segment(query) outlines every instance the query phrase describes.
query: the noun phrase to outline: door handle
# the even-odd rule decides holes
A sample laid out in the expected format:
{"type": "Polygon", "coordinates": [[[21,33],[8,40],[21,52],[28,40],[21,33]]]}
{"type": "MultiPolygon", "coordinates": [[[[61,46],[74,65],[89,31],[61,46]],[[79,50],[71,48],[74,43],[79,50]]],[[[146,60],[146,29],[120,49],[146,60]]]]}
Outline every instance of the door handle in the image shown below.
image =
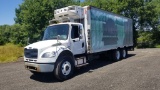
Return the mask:
{"type": "Polygon", "coordinates": [[[82,42],[82,49],[84,46],[84,42],[82,42]]]}

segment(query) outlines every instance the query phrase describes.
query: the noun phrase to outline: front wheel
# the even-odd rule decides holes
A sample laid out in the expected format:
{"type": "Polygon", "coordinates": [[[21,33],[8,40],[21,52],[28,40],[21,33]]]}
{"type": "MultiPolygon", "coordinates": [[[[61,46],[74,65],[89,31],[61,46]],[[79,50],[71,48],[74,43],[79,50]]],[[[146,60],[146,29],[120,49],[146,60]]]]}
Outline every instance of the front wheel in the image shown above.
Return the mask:
{"type": "Polygon", "coordinates": [[[59,61],[55,69],[54,75],[55,73],[56,78],[62,81],[68,79],[73,75],[74,65],[72,58],[68,56],[62,56],[64,57],[60,58],[61,59],[57,61],[59,61]]]}

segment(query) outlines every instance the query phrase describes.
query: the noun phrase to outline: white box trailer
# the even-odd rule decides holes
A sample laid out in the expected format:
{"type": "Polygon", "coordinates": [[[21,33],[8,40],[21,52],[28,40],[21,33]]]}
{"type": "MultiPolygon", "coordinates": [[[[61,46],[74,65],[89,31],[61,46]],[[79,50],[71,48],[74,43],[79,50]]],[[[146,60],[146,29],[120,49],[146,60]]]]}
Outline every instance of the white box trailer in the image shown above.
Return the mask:
{"type": "Polygon", "coordinates": [[[87,41],[88,41],[88,52],[92,53],[104,51],[113,49],[122,48],[126,47],[133,46],[133,37],[132,20],[128,18],[115,14],[110,12],[104,11],[100,9],[93,7],[88,7],[90,6],[86,7],[85,6],[86,18],[85,23],[87,23],[87,28],[86,33],[88,36],[89,37],[87,41]]]}
{"type": "MultiPolygon", "coordinates": [[[[127,57],[127,53],[130,48],[133,48],[133,39],[132,20],[128,18],[109,12],[96,8],[97,7],[87,6],[82,7],[80,6],[70,6],[55,10],[54,13],[55,19],[51,20],[49,25],[46,29],[44,33],[43,40],[29,45],[25,47],[24,52],[24,60],[26,69],[30,70],[32,73],[53,72],[56,77],[60,80],[65,80],[71,77],[73,73],[74,68],[84,66],[89,64],[89,61],[94,60],[95,58],[108,55],[109,56],[114,60],[117,61],[119,60],[127,57]]],[[[109,58],[104,58],[107,59],[109,58]]]]}

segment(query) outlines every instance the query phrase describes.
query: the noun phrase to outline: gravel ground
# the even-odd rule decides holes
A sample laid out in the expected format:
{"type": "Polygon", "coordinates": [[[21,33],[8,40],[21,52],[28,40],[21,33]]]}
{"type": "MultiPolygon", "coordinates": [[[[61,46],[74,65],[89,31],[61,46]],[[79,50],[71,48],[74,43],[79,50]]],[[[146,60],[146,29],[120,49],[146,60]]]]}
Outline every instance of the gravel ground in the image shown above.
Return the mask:
{"type": "Polygon", "coordinates": [[[25,70],[24,66],[24,62],[21,60],[17,62],[4,64],[0,64],[0,90],[160,90],[160,49],[135,49],[135,51],[131,51],[129,52],[129,56],[128,58],[118,62],[113,62],[105,60],[96,60],[94,61],[89,65],[80,69],[76,70],[73,78],[70,79],[63,82],[58,82],[51,74],[45,75],[47,74],[43,74],[39,76],[35,76],[27,70],[25,70]]]}

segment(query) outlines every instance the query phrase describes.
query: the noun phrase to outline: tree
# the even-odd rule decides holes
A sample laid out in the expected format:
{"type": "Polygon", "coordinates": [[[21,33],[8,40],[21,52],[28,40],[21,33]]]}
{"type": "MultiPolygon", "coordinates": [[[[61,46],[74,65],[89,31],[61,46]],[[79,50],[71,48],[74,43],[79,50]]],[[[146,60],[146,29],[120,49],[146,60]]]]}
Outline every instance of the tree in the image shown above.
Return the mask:
{"type": "Polygon", "coordinates": [[[155,6],[155,10],[154,8],[155,12],[154,14],[156,14],[156,18],[155,16],[152,21],[154,22],[153,25],[153,29],[152,33],[153,33],[152,39],[156,41],[153,42],[156,44],[160,44],[160,0],[151,0],[153,1],[149,4],[151,4],[155,6]]]}
{"type": "Polygon", "coordinates": [[[23,25],[16,24],[12,25],[11,26],[9,25],[4,25],[0,26],[0,45],[3,45],[7,43],[11,43],[18,44],[22,46],[22,45],[26,45],[27,43],[27,37],[26,39],[27,34],[23,25]]]}
{"type": "Polygon", "coordinates": [[[15,24],[11,26],[10,35],[9,42],[14,44],[18,44],[22,46],[26,45],[27,43],[27,33],[24,25],[16,24],[15,24]]]}
{"type": "Polygon", "coordinates": [[[11,28],[10,27],[9,25],[4,25],[0,26],[0,45],[4,45],[5,43],[9,42],[9,39],[7,38],[10,38],[10,32],[9,32],[11,28]]]}

